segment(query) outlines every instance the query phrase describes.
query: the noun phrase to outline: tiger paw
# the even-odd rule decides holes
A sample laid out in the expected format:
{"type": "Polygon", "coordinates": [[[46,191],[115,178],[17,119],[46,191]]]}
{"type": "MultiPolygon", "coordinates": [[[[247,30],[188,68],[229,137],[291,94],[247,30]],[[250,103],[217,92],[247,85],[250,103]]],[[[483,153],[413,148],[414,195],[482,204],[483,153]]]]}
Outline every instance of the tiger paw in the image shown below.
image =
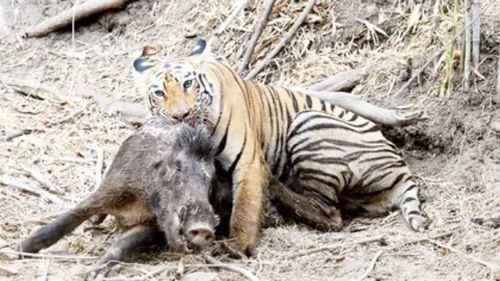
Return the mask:
{"type": "Polygon", "coordinates": [[[212,253],[214,255],[227,255],[232,258],[237,259],[244,259],[244,258],[253,256],[257,253],[253,247],[240,247],[242,246],[237,242],[233,240],[229,240],[229,241],[222,242],[216,247],[212,253]]]}
{"type": "Polygon", "coordinates": [[[430,225],[431,221],[427,216],[420,215],[418,216],[412,217],[410,221],[410,227],[414,230],[418,232],[423,232],[428,229],[429,225],[430,225]]]}

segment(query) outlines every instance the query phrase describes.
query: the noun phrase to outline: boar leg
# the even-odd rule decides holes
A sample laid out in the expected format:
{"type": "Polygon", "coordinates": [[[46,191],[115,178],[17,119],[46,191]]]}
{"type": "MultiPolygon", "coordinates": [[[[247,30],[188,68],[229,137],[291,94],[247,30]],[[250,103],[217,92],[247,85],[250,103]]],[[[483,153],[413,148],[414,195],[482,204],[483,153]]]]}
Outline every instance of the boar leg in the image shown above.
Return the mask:
{"type": "Polygon", "coordinates": [[[291,216],[298,218],[308,225],[322,231],[339,231],[342,227],[342,220],[340,211],[336,206],[327,204],[318,200],[311,194],[300,194],[295,192],[290,186],[286,186],[277,179],[272,179],[269,185],[269,191],[271,200],[277,202],[280,207],[291,214],[291,216]]]}
{"type": "Polygon", "coordinates": [[[159,230],[156,226],[148,225],[136,225],[124,233],[118,240],[114,242],[90,273],[90,277],[93,278],[99,274],[104,275],[115,265],[119,262],[135,254],[156,248],[160,249],[164,247],[166,244],[165,234],[159,230]]]}
{"type": "Polygon", "coordinates": [[[52,245],[62,238],[62,237],[71,232],[82,223],[93,215],[105,212],[105,208],[110,204],[100,193],[96,192],[91,195],[73,209],[65,212],[57,217],[55,220],[46,225],[41,227],[35,231],[25,240],[21,242],[20,251],[24,252],[35,253],[52,245]]]}
{"type": "Polygon", "coordinates": [[[60,215],[52,222],[39,228],[20,244],[20,251],[24,252],[35,253],[52,245],[62,238],[65,235],[71,232],[91,215],[88,209],[83,209],[75,208],[60,215]]]}

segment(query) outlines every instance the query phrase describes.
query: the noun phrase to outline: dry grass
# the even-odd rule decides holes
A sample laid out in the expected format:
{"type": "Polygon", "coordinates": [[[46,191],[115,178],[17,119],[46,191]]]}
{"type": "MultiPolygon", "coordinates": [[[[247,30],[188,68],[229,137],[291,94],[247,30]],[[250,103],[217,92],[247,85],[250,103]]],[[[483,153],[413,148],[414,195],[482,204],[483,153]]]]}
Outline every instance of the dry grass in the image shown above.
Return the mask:
{"type": "MultiPolygon", "coordinates": [[[[498,280],[500,276],[500,229],[497,221],[500,217],[499,163],[500,147],[497,134],[489,129],[489,122],[500,117],[491,98],[496,75],[487,68],[497,59],[484,52],[482,73],[487,80],[476,79],[469,97],[460,93],[460,72],[446,67],[446,61],[437,59],[398,98],[392,95],[437,50],[446,50],[453,35],[450,31],[462,23],[463,6],[452,15],[454,1],[429,1],[419,4],[410,1],[380,4],[367,4],[363,1],[320,1],[308,20],[282,52],[257,76],[257,80],[285,85],[308,84],[338,72],[364,66],[370,66],[370,76],[354,92],[387,106],[411,102],[428,108],[433,118],[421,126],[415,126],[405,131],[410,137],[426,136],[438,143],[406,145],[408,160],[424,184],[425,210],[434,221],[428,233],[421,234],[410,232],[402,223],[398,212],[382,218],[353,218],[341,233],[321,233],[293,225],[264,230],[257,257],[241,261],[226,261],[252,270],[263,280],[355,280],[368,273],[368,279],[387,280],[498,280]],[[454,75],[448,100],[437,98],[443,76],[452,71],[454,75]],[[291,259],[294,253],[331,245],[339,246],[291,259]],[[366,239],[383,236],[383,242],[357,243],[366,239]],[[470,105],[460,102],[478,97],[480,102],[470,105]],[[423,147],[432,149],[418,152],[423,147]]],[[[71,1],[41,1],[27,0],[0,1],[12,33],[2,35],[0,46],[0,126],[2,138],[23,129],[36,129],[32,134],[0,142],[0,176],[13,178],[36,189],[52,188],[47,191],[71,206],[94,190],[100,174],[123,139],[133,130],[133,126],[113,113],[111,101],[144,102],[134,91],[130,68],[132,59],[146,43],[154,43],[165,47],[164,54],[172,56],[185,54],[190,46],[184,35],[208,35],[221,25],[235,4],[230,1],[137,1],[124,11],[101,17],[97,23],[68,32],[50,35],[42,39],[23,40],[15,36],[22,28],[71,5],[71,1]],[[19,92],[19,84],[24,85],[22,96],[19,92]]],[[[48,201],[46,197],[24,192],[17,188],[0,184],[0,246],[18,242],[39,224],[47,221],[66,207],[48,201]]],[[[0,255],[0,277],[15,280],[72,280],[80,278],[77,274],[88,261],[81,259],[59,259],[47,257],[19,260],[0,255]]],[[[262,4],[249,1],[249,7],[255,7],[238,16],[215,40],[214,51],[237,67],[262,4]]],[[[85,229],[85,224],[45,253],[99,256],[114,238],[115,223],[108,219],[101,229],[85,229]]],[[[135,263],[120,265],[108,280],[161,280],[174,277],[179,265],[179,257],[164,253],[144,257],[135,263]]],[[[274,12],[251,61],[252,65],[265,56],[266,50],[275,45],[306,3],[278,1],[274,12]]],[[[485,44],[492,40],[498,45],[498,0],[484,0],[483,4],[485,44]]],[[[181,259],[186,270],[214,270],[198,256],[186,256],[181,259]]],[[[220,275],[226,280],[242,279],[235,273],[223,270],[220,275]]]]}

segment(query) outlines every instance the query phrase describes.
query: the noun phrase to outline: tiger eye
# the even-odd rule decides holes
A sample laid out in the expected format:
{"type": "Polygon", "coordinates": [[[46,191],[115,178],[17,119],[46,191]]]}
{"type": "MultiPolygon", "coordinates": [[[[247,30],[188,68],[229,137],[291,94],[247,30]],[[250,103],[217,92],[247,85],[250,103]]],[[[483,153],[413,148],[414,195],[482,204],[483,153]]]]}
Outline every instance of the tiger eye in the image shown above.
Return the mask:
{"type": "Polygon", "coordinates": [[[165,95],[164,91],[160,90],[156,90],[155,92],[154,90],[154,94],[158,97],[164,97],[165,95]]]}

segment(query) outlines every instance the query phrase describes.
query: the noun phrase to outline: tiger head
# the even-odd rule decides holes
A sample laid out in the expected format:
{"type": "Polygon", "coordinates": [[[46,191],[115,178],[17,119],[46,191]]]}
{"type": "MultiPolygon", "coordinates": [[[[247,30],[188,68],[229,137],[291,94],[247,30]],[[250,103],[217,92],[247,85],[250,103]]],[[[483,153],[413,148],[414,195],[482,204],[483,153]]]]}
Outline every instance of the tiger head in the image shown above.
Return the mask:
{"type": "Polygon", "coordinates": [[[205,53],[207,44],[205,40],[199,39],[196,46],[188,57],[171,59],[162,57],[158,54],[158,48],[148,46],[144,47],[142,55],[134,61],[133,65],[136,78],[140,90],[147,93],[150,109],[153,114],[158,114],[166,118],[172,122],[185,122],[192,125],[200,123],[209,125],[211,119],[210,112],[218,112],[216,108],[219,103],[216,93],[216,86],[214,82],[211,82],[210,75],[204,71],[204,65],[213,58],[205,53]]]}

